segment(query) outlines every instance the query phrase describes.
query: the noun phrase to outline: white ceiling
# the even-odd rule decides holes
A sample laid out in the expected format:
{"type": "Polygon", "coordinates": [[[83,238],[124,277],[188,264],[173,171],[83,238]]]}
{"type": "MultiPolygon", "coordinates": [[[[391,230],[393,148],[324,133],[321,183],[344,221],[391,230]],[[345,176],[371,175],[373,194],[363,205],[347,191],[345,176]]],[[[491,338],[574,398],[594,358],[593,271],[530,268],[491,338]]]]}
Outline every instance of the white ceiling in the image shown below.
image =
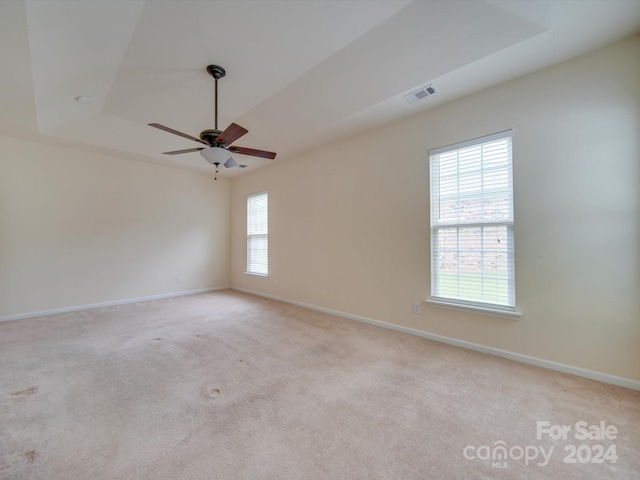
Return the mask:
{"type": "Polygon", "coordinates": [[[200,131],[214,127],[213,80],[204,70],[208,64],[220,64],[228,73],[219,83],[219,128],[235,122],[250,130],[237,144],[279,153],[274,161],[234,154],[235,159],[250,168],[221,170],[224,177],[260,168],[330,141],[380,125],[559,62],[640,31],[640,0],[237,0],[1,0],[0,5],[0,133],[51,143],[70,145],[138,160],[209,172],[214,168],[196,153],[168,157],[159,152],[199,146],[195,142],[148,127],[147,123],[160,123],[197,137],[200,131]],[[431,83],[438,93],[411,105],[403,95],[431,83]],[[83,94],[93,98],[89,104],[79,104],[73,99],[83,94]]]}

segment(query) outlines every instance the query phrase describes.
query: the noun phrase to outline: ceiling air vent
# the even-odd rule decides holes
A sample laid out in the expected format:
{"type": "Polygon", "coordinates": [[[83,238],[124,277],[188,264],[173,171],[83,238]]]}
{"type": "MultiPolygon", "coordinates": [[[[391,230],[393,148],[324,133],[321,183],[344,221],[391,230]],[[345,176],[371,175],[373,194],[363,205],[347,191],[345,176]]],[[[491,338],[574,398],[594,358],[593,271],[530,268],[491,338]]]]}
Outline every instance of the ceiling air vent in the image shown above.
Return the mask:
{"type": "Polygon", "coordinates": [[[429,86],[424,87],[405,96],[405,97],[409,103],[414,103],[432,94],[436,93],[435,88],[431,85],[427,85],[429,86]]]}

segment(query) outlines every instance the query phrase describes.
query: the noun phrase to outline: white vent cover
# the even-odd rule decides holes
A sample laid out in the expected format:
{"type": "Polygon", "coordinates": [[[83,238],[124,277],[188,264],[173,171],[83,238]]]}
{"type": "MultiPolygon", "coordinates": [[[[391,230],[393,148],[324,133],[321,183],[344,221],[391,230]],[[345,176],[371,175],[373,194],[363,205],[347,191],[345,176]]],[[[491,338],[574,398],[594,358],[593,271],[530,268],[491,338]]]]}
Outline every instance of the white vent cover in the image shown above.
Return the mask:
{"type": "Polygon", "coordinates": [[[405,97],[409,103],[414,103],[435,93],[436,93],[435,88],[431,85],[427,85],[429,86],[424,87],[405,96],[405,97]]]}

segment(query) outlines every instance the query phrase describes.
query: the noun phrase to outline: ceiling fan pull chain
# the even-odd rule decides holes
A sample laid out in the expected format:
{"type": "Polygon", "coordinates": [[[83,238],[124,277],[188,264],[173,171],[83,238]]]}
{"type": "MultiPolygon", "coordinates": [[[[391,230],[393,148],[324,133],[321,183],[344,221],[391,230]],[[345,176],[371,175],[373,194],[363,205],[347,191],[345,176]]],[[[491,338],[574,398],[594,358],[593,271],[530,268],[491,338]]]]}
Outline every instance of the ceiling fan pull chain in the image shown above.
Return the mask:
{"type": "Polygon", "coordinates": [[[219,163],[216,162],[215,165],[216,170],[215,171],[215,175],[214,180],[218,181],[217,180],[217,176],[219,171],[219,163]]]}

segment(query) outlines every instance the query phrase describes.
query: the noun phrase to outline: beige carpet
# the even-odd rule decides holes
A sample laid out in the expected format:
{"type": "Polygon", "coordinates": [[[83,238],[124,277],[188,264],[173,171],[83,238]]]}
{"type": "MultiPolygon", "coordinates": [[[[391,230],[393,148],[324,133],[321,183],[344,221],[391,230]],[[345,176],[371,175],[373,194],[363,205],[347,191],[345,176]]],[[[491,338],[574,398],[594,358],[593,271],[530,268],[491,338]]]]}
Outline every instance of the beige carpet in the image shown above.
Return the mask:
{"type": "Polygon", "coordinates": [[[640,478],[640,393],[456,348],[270,300],[228,291],[0,323],[0,479],[339,479],[552,478],[640,478]],[[575,423],[615,425],[616,439],[576,440],[575,423]],[[536,439],[536,421],[573,427],[566,440],[536,439]],[[507,447],[505,460],[484,459],[500,446],[507,447]],[[563,463],[572,443],[576,448],[576,463],[563,463]],[[553,447],[545,465],[540,448],[547,452],[553,447]],[[599,454],[608,451],[607,459],[598,464],[599,454]]]}

